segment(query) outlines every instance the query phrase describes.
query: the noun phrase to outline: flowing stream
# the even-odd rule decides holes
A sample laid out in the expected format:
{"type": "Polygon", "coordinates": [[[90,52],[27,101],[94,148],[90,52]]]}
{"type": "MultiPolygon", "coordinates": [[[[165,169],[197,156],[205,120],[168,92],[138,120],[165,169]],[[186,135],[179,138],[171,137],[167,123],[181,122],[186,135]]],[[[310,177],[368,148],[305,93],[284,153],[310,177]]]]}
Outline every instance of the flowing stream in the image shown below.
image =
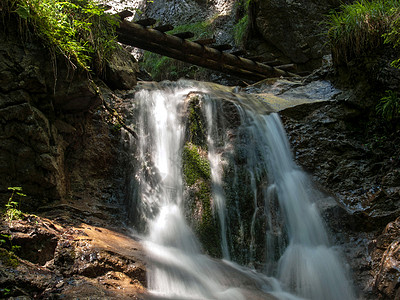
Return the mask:
{"type": "Polygon", "coordinates": [[[145,245],[149,259],[148,270],[149,290],[155,299],[282,299],[347,300],[356,299],[336,252],[330,247],[327,234],[315,203],[318,197],[307,177],[294,163],[286,136],[278,115],[259,113],[241,98],[227,100],[238,124],[224,129],[221,120],[226,113],[220,98],[213,97],[213,91],[204,84],[188,81],[181,81],[175,84],[166,83],[152,90],[144,89],[136,93],[134,101],[139,114],[137,126],[140,138],[136,149],[137,167],[135,178],[138,191],[136,205],[147,235],[145,245]],[[203,246],[186,219],[185,206],[186,197],[182,166],[182,156],[186,133],[187,95],[194,90],[201,96],[201,110],[206,122],[208,158],[211,171],[213,214],[218,221],[221,261],[204,254],[203,246]],[[248,196],[249,222],[245,222],[245,213],[240,207],[241,190],[248,196]],[[229,155],[237,157],[234,140],[246,145],[239,151],[241,159],[236,161],[227,159],[229,155]],[[224,170],[229,168],[230,172],[230,183],[225,182],[224,170]]]}

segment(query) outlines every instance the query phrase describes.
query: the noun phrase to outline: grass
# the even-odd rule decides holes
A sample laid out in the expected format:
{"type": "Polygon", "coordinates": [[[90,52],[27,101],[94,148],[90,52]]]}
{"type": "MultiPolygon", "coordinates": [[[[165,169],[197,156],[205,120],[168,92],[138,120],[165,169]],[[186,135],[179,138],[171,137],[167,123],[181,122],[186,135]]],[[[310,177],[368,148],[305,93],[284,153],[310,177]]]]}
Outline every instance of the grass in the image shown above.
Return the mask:
{"type": "MultiPolygon", "coordinates": [[[[400,10],[400,0],[386,0],[368,1],[364,1],[358,1],[349,5],[342,5],[339,12],[332,12],[329,17],[328,26],[329,24],[328,36],[332,51],[333,57],[335,64],[348,64],[349,61],[360,56],[368,55],[372,50],[376,50],[384,44],[386,35],[391,32],[394,21],[398,18],[400,10]]],[[[387,41],[391,38],[386,38],[387,41]]]]}
{"type": "Polygon", "coordinates": [[[236,46],[238,46],[244,48],[246,42],[249,29],[249,8],[251,1],[252,0],[240,0],[236,2],[235,3],[235,8],[237,12],[238,15],[241,16],[238,21],[234,26],[233,31],[234,38],[236,46]]]}

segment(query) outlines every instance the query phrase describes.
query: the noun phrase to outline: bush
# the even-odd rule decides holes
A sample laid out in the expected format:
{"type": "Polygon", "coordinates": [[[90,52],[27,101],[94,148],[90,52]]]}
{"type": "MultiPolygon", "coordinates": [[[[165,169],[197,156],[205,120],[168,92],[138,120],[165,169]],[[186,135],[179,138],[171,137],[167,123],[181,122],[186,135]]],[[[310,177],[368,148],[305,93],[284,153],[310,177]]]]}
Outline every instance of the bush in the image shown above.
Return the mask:
{"type": "Polygon", "coordinates": [[[398,18],[400,10],[400,0],[381,0],[373,1],[361,0],[349,5],[341,5],[341,12],[331,12],[328,23],[329,27],[328,36],[332,51],[333,59],[336,64],[348,64],[349,61],[357,57],[369,54],[371,50],[379,48],[384,44],[385,36],[387,41],[392,43],[398,39],[398,34],[389,34],[394,23],[398,18]]]}
{"type": "MultiPolygon", "coordinates": [[[[385,43],[390,44],[391,44],[395,47],[399,47],[400,45],[400,13],[398,12],[397,11],[397,16],[395,16],[395,20],[392,25],[391,30],[391,31],[385,34],[384,33],[385,43]]],[[[392,65],[395,67],[400,68],[400,57],[392,62],[392,65]]]]}
{"type": "Polygon", "coordinates": [[[118,23],[117,19],[105,13],[103,8],[99,6],[92,0],[8,0],[1,0],[1,5],[6,13],[11,14],[16,13],[20,20],[21,28],[28,30],[33,30],[34,34],[41,38],[45,45],[49,47],[53,53],[57,52],[65,56],[74,68],[80,67],[86,70],[90,70],[94,69],[97,73],[102,73],[105,60],[109,58],[113,50],[117,46],[115,30],[118,23]]]}
{"type": "Polygon", "coordinates": [[[388,89],[385,96],[381,98],[379,103],[377,104],[376,109],[377,114],[381,116],[385,121],[389,122],[393,122],[400,118],[400,98],[399,98],[397,93],[393,91],[389,90],[388,89]]]}

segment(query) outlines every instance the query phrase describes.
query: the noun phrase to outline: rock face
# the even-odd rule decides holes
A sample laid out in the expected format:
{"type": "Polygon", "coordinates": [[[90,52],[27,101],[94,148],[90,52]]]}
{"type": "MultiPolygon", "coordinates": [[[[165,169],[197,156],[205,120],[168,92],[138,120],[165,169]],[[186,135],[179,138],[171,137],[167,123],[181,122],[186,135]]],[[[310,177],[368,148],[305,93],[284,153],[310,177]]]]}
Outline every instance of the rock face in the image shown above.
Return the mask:
{"type": "MultiPolygon", "coordinates": [[[[23,186],[24,192],[36,200],[24,202],[36,207],[52,200],[65,199],[72,190],[83,188],[78,186],[87,184],[112,172],[114,157],[112,147],[113,141],[108,128],[104,121],[106,114],[97,108],[102,103],[88,75],[78,71],[74,72],[62,58],[54,57],[49,61],[50,52],[38,42],[28,43],[23,46],[23,42],[16,31],[17,25],[11,20],[7,31],[0,32],[0,121],[2,125],[0,132],[0,192],[6,192],[9,186],[23,186]],[[98,157],[98,161],[94,162],[94,157],[98,157]],[[90,174],[90,179],[85,178],[90,174]]],[[[120,59],[117,52],[108,67],[110,83],[117,82],[112,88],[132,88],[136,82],[133,62],[125,56],[120,59]],[[117,63],[123,60],[124,66],[117,63]]]]}
{"type": "Polygon", "coordinates": [[[258,43],[257,52],[266,56],[266,60],[273,60],[277,58],[285,62],[292,62],[307,70],[312,70],[321,65],[321,60],[324,55],[329,53],[329,49],[325,46],[327,39],[323,33],[326,28],[323,23],[330,10],[339,6],[341,1],[322,0],[324,1],[312,0],[300,1],[274,0],[256,0],[251,2],[251,14],[253,25],[260,34],[262,43],[258,43]]]}
{"type": "Polygon", "coordinates": [[[399,160],[400,156],[398,132],[388,136],[376,128],[366,128],[359,107],[349,101],[338,100],[350,97],[344,93],[337,96],[338,101],[322,102],[315,106],[307,104],[287,109],[281,112],[297,162],[308,172],[312,174],[315,182],[320,185],[325,192],[336,198],[340,206],[333,207],[323,210],[324,217],[330,228],[337,244],[341,244],[352,270],[356,286],[367,299],[377,299],[379,293],[385,299],[396,299],[398,291],[396,265],[398,266],[397,233],[398,217],[400,210],[399,160]]]}
{"type": "Polygon", "coordinates": [[[0,176],[1,209],[10,197],[9,187],[22,187],[27,197],[16,199],[22,211],[34,211],[38,216],[27,215],[20,221],[7,221],[2,217],[0,228],[0,294],[12,297],[25,297],[23,299],[64,297],[72,299],[89,297],[95,299],[141,299],[145,291],[146,279],[140,244],[126,231],[123,222],[126,218],[123,202],[126,158],[120,148],[120,126],[114,111],[117,101],[106,103],[112,113],[105,110],[101,104],[111,98],[118,99],[104,83],[109,84],[113,89],[132,88],[136,83],[135,72],[137,65],[129,54],[117,52],[106,68],[108,73],[103,82],[95,76],[90,79],[88,74],[73,70],[63,57],[54,56],[32,35],[28,42],[18,32],[18,23],[10,17],[0,34],[0,176]],[[97,87],[101,87],[102,98],[97,87]]]}

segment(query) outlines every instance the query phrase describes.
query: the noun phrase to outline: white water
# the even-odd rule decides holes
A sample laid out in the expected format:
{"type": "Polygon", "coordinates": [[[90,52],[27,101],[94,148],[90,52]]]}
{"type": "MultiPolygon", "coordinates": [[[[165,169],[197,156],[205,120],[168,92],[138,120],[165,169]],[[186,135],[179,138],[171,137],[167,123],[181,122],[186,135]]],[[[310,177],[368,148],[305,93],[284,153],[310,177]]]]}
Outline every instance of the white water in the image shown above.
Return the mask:
{"type": "MultiPolygon", "coordinates": [[[[169,299],[271,299],[270,295],[283,299],[344,300],[354,299],[353,292],[347,281],[346,276],[335,253],[329,246],[324,226],[314,203],[312,188],[305,174],[294,164],[283,128],[277,115],[262,116],[250,111],[239,109],[242,123],[255,144],[249,144],[247,169],[252,178],[251,183],[255,202],[257,202],[255,180],[260,172],[259,168],[268,168],[269,185],[265,194],[265,209],[269,208],[272,198],[277,198],[286,227],[288,239],[288,245],[279,260],[276,272],[271,274],[275,279],[230,262],[229,242],[227,238],[227,213],[223,188],[221,159],[211,133],[216,130],[213,115],[217,113],[211,99],[207,99],[206,113],[209,135],[208,139],[210,164],[212,169],[213,195],[221,226],[221,248],[225,261],[216,261],[202,254],[199,242],[185,221],[183,209],[183,191],[181,158],[185,128],[181,119],[185,109],[184,98],[191,91],[205,89],[182,81],[180,87],[149,91],[142,91],[135,95],[140,107],[139,128],[140,140],[138,154],[141,167],[136,176],[140,186],[141,210],[148,223],[148,237],[144,245],[149,257],[148,274],[149,291],[154,295],[169,299]]],[[[285,243],[266,237],[267,256],[275,247],[272,243],[281,243],[279,248],[283,248],[285,243]]],[[[250,235],[254,238],[257,233],[252,221],[250,235]]],[[[257,206],[253,216],[253,222],[257,214],[257,206]]],[[[256,245],[252,242],[250,246],[250,251],[256,245]]],[[[270,256],[278,256],[274,251],[270,256]]]]}

